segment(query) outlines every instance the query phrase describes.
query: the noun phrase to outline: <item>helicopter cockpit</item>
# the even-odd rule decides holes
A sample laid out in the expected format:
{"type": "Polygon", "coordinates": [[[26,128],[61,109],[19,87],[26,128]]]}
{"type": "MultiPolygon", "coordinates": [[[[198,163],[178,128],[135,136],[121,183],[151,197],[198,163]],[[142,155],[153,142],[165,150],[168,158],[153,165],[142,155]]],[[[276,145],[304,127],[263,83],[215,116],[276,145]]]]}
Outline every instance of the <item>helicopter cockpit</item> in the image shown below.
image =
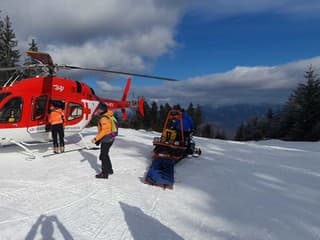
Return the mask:
{"type": "MultiPolygon", "coordinates": [[[[10,99],[9,99],[0,110],[0,123],[15,123],[20,121],[21,119],[21,115],[23,102],[21,97],[14,97],[10,99]]],[[[5,92],[0,94],[0,103],[9,96],[12,94],[9,92],[5,92]]]]}

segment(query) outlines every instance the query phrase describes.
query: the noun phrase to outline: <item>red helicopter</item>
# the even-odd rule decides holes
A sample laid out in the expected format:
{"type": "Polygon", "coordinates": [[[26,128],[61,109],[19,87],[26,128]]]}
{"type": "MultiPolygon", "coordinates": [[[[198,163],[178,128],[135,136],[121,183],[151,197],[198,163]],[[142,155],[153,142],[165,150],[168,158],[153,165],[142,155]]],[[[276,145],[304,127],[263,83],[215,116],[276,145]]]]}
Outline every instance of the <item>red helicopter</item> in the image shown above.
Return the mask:
{"type": "Polygon", "coordinates": [[[137,103],[133,102],[127,101],[127,95],[130,88],[131,78],[128,78],[121,100],[105,99],[97,96],[92,88],[85,83],[74,80],[64,78],[56,77],[55,72],[57,68],[87,70],[127,75],[159,79],[161,80],[176,81],[175,79],[125,72],[63,65],[55,65],[52,60],[49,54],[45,53],[30,51],[26,51],[27,54],[39,62],[39,64],[24,66],[0,69],[0,71],[4,71],[30,69],[41,66],[47,68],[47,74],[43,76],[38,76],[17,81],[16,78],[11,77],[0,90],[0,145],[4,145],[9,143],[13,143],[23,148],[30,153],[30,151],[27,147],[27,142],[48,142],[51,138],[51,133],[46,129],[48,118],[48,111],[50,103],[58,103],[63,107],[65,118],[65,136],[80,134],[82,130],[86,127],[94,115],[97,107],[100,102],[106,103],[111,110],[121,109],[124,120],[127,116],[125,109],[133,107],[138,108],[140,113],[143,115],[143,109],[144,99],[140,98],[137,103]]]}

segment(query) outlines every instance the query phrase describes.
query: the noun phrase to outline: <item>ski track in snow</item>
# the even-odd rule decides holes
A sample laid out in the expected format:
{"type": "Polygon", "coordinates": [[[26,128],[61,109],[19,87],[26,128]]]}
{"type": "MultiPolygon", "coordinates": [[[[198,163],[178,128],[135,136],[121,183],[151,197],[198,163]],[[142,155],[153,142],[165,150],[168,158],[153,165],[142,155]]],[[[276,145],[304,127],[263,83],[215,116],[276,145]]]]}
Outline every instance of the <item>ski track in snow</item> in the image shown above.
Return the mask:
{"type": "MultiPolygon", "coordinates": [[[[92,195],[97,192],[96,190],[89,193],[89,194],[79,199],[75,200],[71,202],[58,207],[46,210],[43,210],[45,211],[41,214],[49,214],[63,210],[73,206],[84,200],[88,198],[92,195]]],[[[0,224],[16,222],[24,220],[38,216],[38,213],[37,215],[33,215],[21,218],[13,219],[14,220],[1,221],[0,224]]]]}

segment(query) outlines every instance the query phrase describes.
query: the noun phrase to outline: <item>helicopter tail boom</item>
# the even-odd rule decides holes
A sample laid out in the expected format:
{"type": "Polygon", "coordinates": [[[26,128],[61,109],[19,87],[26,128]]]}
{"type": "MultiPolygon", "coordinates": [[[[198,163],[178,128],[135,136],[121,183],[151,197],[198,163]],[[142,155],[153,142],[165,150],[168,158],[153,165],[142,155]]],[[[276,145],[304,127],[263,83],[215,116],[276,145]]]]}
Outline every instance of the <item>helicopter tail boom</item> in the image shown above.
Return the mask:
{"type": "Polygon", "coordinates": [[[106,103],[109,109],[111,110],[115,110],[119,109],[121,110],[123,119],[128,119],[128,116],[126,112],[126,108],[137,108],[142,116],[144,116],[144,111],[143,107],[144,103],[144,99],[143,98],[139,98],[139,101],[128,101],[127,99],[128,93],[130,89],[131,82],[131,78],[128,78],[128,79],[125,86],[121,100],[115,100],[109,99],[99,98],[99,101],[106,103]]]}

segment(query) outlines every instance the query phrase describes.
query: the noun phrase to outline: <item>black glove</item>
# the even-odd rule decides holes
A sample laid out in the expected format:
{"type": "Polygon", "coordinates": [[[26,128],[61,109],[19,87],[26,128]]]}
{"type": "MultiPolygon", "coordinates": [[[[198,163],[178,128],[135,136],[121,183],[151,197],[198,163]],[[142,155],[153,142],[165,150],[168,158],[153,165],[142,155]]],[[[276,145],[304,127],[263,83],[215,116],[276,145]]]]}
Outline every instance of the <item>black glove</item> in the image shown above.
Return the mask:
{"type": "Polygon", "coordinates": [[[51,124],[47,124],[45,127],[45,131],[47,132],[51,131],[51,124]]]}

